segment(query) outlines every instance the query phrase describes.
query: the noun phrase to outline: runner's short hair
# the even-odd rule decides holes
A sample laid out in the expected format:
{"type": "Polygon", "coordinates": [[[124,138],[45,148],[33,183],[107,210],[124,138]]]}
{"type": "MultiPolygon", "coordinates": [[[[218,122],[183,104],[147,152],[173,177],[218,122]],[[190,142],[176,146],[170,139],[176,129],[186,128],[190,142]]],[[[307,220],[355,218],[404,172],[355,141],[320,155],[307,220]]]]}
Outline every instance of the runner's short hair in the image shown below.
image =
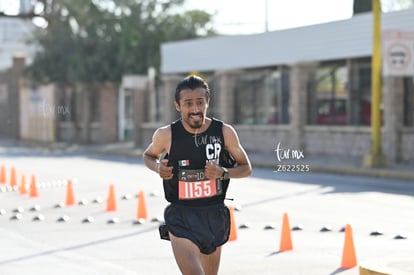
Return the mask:
{"type": "Polygon", "coordinates": [[[185,89],[190,89],[192,90],[196,89],[201,88],[205,89],[205,93],[206,99],[210,99],[210,90],[208,85],[206,81],[202,78],[196,75],[190,75],[185,78],[177,85],[175,93],[175,100],[178,104],[179,103],[180,97],[180,92],[185,89]]]}

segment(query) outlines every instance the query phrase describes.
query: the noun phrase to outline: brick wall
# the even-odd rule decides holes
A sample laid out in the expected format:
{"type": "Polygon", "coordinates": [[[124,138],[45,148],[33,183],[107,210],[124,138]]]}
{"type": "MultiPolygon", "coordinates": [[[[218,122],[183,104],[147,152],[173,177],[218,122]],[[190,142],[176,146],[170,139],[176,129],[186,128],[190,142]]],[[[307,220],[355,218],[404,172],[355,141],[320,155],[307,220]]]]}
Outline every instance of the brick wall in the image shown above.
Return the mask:
{"type": "Polygon", "coordinates": [[[235,125],[235,128],[239,136],[240,141],[242,145],[247,152],[253,152],[268,155],[273,155],[276,148],[279,142],[285,146],[292,146],[289,126],[283,125],[279,126],[259,125],[235,125]]]}
{"type": "Polygon", "coordinates": [[[305,135],[304,139],[306,143],[306,152],[308,156],[317,155],[321,155],[345,157],[361,157],[370,152],[370,127],[354,127],[346,126],[348,127],[322,126],[305,126],[305,135]]]}
{"type": "Polygon", "coordinates": [[[118,88],[115,84],[109,83],[105,83],[100,90],[100,131],[101,133],[100,142],[104,143],[113,142],[117,140],[118,108],[118,88]]]}

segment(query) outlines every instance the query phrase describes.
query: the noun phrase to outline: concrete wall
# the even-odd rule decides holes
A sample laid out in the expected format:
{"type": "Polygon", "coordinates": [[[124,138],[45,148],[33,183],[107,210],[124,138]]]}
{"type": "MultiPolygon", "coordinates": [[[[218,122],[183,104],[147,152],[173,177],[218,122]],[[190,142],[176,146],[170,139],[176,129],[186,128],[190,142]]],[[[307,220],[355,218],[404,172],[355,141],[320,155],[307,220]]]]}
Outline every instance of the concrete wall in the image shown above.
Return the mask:
{"type": "Polygon", "coordinates": [[[401,137],[401,162],[409,162],[413,163],[414,161],[414,128],[409,128],[411,129],[406,128],[401,131],[402,132],[401,137]]]}
{"type": "Polygon", "coordinates": [[[118,87],[112,83],[107,83],[95,87],[99,95],[95,98],[88,95],[88,91],[81,87],[76,87],[73,96],[77,97],[76,101],[78,102],[76,109],[70,110],[76,118],[74,121],[59,121],[57,127],[58,131],[58,141],[73,143],[91,143],[98,144],[109,143],[117,141],[118,129],[118,87]],[[99,121],[91,121],[90,100],[98,100],[98,103],[99,121]]]}
{"type": "Polygon", "coordinates": [[[56,141],[56,118],[61,111],[55,100],[55,88],[54,84],[33,86],[30,81],[26,79],[20,81],[19,95],[20,117],[19,125],[20,127],[20,139],[25,140],[45,142],[52,142],[56,141]]]}
{"type": "Polygon", "coordinates": [[[370,127],[334,126],[305,126],[305,132],[304,139],[306,143],[306,153],[308,156],[319,155],[347,157],[362,157],[370,151],[370,127]]]}
{"type": "Polygon", "coordinates": [[[290,127],[284,125],[278,126],[256,125],[235,125],[235,128],[238,133],[240,141],[244,148],[248,152],[253,152],[272,155],[277,147],[277,145],[279,142],[284,145],[289,146],[293,146],[292,141],[291,143],[290,127]]]}
{"type": "Polygon", "coordinates": [[[100,137],[96,140],[100,143],[114,142],[117,140],[118,104],[118,89],[116,85],[112,83],[105,83],[100,90],[100,137]]]}

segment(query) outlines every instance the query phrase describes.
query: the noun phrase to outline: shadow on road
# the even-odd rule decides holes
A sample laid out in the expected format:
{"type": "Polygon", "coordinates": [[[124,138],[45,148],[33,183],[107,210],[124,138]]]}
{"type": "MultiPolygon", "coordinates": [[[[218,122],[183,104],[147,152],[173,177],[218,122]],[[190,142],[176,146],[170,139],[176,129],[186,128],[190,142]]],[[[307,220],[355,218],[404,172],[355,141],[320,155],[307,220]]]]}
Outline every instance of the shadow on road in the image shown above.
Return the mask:
{"type": "Polygon", "coordinates": [[[35,258],[41,257],[64,252],[69,251],[80,249],[87,247],[98,245],[109,242],[116,241],[122,239],[128,238],[143,234],[148,232],[153,231],[158,229],[158,224],[157,226],[131,233],[115,236],[110,238],[102,239],[97,240],[66,247],[52,249],[36,253],[18,257],[9,259],[0,260],[0,265],[5,265],[32,259],[35,258]]]}

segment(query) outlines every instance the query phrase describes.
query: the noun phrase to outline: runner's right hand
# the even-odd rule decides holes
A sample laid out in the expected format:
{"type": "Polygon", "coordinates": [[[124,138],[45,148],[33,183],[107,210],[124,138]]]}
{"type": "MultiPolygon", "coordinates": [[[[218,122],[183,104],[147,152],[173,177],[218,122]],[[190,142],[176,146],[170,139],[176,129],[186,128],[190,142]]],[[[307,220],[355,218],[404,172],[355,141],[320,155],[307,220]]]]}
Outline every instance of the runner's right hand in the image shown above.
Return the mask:
{"type": "Polygon", "coordinates": [[[159,164],[158,173],[159,174],[161,178],[168,180],[172,178],[173,176],[172,172],[173,168],[172,166],[168,166],[168,160],[166,159],[162,159],[159,164]]]}

